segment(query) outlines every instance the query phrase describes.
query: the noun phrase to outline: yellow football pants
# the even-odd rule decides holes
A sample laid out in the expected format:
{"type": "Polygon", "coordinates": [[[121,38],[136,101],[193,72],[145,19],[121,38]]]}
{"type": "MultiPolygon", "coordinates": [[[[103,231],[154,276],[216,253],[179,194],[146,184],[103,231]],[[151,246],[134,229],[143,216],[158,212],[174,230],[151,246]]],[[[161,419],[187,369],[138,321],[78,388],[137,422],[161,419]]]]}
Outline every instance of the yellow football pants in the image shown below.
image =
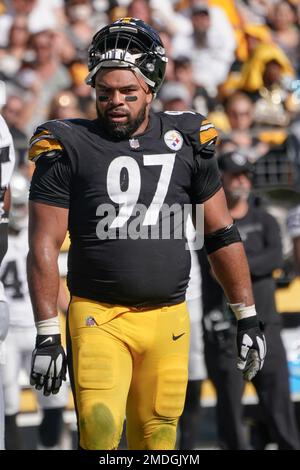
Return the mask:
{"type": "Polygon", "coordinates": [[[68,353],[69,369],[77,413],[81,448],[92,450],[107,450],[117,448],[121,436],[125,414],[128,448],[136,450],[157,450],[174,449],[176,438],[176,426],[183,409],[188,375],[189,319],[185,303],[172,306],[149,310],[103,304],[78,297],[72,297],[68,315],[68,353]]]}

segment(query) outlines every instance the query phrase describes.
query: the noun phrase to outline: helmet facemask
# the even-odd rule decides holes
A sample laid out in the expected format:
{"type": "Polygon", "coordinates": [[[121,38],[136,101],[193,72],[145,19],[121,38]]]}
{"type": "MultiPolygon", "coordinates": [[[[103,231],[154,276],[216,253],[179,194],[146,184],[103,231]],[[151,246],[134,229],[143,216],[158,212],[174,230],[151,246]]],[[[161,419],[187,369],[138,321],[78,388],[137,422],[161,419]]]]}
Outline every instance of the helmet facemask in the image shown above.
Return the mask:
{"type": "Polygon", "coordinates": [[[88,65],[90,72],[86,79],[87,84],[94,86],[96,73],[102,68],[127,68],[131,69],[135,72],[147,83],[155,95],[163,82],[167,60],[164,49],[159,37],[153,29],[140,20],[132,20],[132,24],[124,23],[122,19],[118,21],[109,26],[105,27],[96,34],[89,49],[89,58],[88,65]]]}

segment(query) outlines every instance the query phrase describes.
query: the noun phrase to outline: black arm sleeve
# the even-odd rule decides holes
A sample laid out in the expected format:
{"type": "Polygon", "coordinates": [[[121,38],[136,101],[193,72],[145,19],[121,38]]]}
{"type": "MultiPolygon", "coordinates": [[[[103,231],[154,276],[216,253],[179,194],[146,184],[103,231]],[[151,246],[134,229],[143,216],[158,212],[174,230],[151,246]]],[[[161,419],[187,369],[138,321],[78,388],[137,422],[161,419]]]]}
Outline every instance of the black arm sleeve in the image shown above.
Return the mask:
{"type": "Polygon", "coordinates": [[[264,231],[263,230],[264,238],[264,251],[257,254],[251,254],[248,259],[251,275],[256,276],[264,276],[272,273],[273,270],[281,267],[283,262],[282,247],[279,227],[276,220],[269,213],[264,213],[263,223],[264,231]]]}
{"type": "Polygon", "coordinates": [[[217,163],[215,157],[208,159],[204,159],[198,154],[195,159],[195,165],[194,174],[192,180],[191,197],[192,203],[203,203],[215,194],[222,186],[220,175],[217,163]]]}
{"type": "Polygon", "coordinates": [[[7,222],[4,222],[0,223],[0,265],[7,251],[8,245],[8,224],[7,222]]]}
{"type": "Polygon", "coordinates": [[[37,161],[30,188],[29,199],[33,201],[64,208],[69,208],[71,185],[71,170],[69,161],[66,155],[62,154],[61,156],[53,161],[51,158],[41,158],[37,161]]]}

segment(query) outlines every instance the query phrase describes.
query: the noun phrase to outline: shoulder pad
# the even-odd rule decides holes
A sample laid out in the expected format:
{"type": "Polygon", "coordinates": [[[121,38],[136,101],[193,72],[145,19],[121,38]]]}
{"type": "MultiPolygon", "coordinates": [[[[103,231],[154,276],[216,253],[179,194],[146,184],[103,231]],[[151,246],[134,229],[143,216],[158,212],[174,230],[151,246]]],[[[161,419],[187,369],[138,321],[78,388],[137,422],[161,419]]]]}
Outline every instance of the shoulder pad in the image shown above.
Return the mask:
{"type": "Polygon", "coordinates": [[[217,139],[218,135],[214,125],[204,117],[200,114],[195,114],[193,117],[193,122],[189,122],[192,127],[189,132],[188,138],[192,145],[194,149],[195,154],[199,157],[206,159],[210,159],[214,156],[217,139]]]}
{"type": "Polygon", "coordinates": [[[29,160],[36,163],[38,159],[43,156],[49,158],[56,157],[62,153],[64,149],[61,143],[57,139],[49,130],[38,128],[36,132],[30,140],[29,145],[29,150],[28,154],[29,160]]]}
{"type": "Polygon", "coordinates": [[[191,132],[200,121],[204,119],[204,117],[198,113],[189,110],[183,111],[170,111],[166,110],[160,113],[163,117],[163,121],[164,120],[175,126],[180,127],[183,133],[191,132]]]}
{"type": "Polygon", "coordinates": [[[217,139],[218,135],[214,125],[207,120],[205,118],[201,123],[199,133],[199,141],[201,145],[207,144],[211,141],[217,139]]]}
{"type": "Polygon", "coordinates": [[[180,112],[174,111],[165,111],[164,114],[170,122],[172,122],[177,128],[190,142],[194,149],[195,153],[200,154],[205,158],[210,158],[214,155],[215,146],[218,135],[214,125],[210,122],[201,114],[191,111],[180,112]]]}

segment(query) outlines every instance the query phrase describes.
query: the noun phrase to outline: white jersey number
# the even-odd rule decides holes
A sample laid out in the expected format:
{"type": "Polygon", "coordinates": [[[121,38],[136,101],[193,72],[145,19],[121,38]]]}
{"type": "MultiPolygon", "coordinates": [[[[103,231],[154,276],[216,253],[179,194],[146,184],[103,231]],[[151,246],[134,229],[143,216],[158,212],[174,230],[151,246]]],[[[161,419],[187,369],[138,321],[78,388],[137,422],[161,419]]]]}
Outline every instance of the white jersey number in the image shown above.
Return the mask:
{"type": "MultiPolygon", "coordinates": [[[[124,226],[132,214],[139,197],[141,188],[141,176],[138,164],[132,157],[126,156],[121,156],[114,159],[111,163],[108,169],[107,180],[107,189],[110,199],[121,206],[118,216],[111,222],[110,228],[120,228],[124,226]],[[125,174],[127,172],[127,179],[125,174]]],[[[176,154],[156,154],[154,155],[143,155],[143,162],[144,166],[161,166],[161,172],[152,201],[146,212],[143,225],[155,225],[159,216],[159,212],[163,204],[168,191],[169,186],[174,166],[176,154]]]]}
{"type": "Polygon", "coordinates": [[[24,295],[22,291],[22,281],[20,280],[20,276],[18,270],[17,264],[15,260],[11,260],[6,263],[4,267],[3,272],[1,276],[1,281],[6,289],[9,290],[9,295],[11,299],[17,299],[19,300],[24,298],[24,295]]]}

